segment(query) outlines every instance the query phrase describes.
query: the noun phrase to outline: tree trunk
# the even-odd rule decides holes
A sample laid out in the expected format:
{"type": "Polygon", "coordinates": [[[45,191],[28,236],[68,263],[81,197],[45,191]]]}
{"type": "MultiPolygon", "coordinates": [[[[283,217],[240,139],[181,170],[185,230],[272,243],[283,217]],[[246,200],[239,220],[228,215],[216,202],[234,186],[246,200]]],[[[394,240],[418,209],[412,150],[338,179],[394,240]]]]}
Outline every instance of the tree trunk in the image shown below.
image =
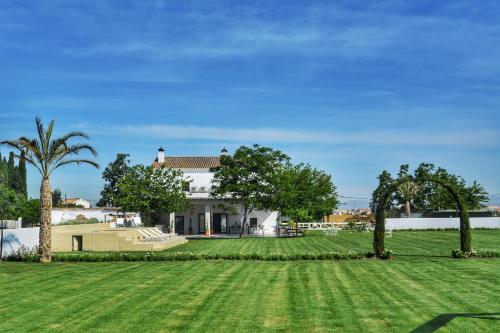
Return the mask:
{"type": "Polygon", "coordinates": [[[47,263],[51,261],[51,220],[52,198],[50,183],[48,178],[43,178],[41,185],[40,192],[40,205],[41,209],[40,220],[39,244],[40,258],[40,262],[47,263]]]}
{"type": "Polygon", "coordinates": [[[387,194],[385,197],[381,198],[377,204],[376,208],[375,217],[374,240],[373,244],[375,253],[377,258],[381,258],[385,250],[385,222],[386,212],[385,208],[387,205],[387,194]]]}
{"type": "Polygon", "coordinates": [[[410,202],[407,200],[406,199],[405,205],[405,209],[406,217],[410,218],[411,216],[411,211],[410,202]]]}
{"type": "Polygon", "coordinates": [[[244,233],[247,222],[248,208],[245,204],[244,209],[244,216],[239,238],[243,238],[244,233]]]}

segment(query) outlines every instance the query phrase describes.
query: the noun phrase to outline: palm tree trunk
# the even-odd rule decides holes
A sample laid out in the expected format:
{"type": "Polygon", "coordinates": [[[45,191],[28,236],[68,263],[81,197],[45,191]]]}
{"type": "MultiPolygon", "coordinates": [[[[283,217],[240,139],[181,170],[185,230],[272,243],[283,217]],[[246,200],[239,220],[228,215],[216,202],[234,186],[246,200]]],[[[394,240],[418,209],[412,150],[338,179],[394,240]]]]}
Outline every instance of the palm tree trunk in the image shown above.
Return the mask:
{"type": "Polygon", "coordinates": [[[40,207],[41,205],[40,224],[39,241],[40,249],[40,262],[47,263],[51,261],[51,220],[52,198],[50,183],[48,178],[43,178],[41,185],[40,192],[40,207]]]}
{"type": "Polygon", "coordinates": [[[407,199],[405,205],[406,218],[407,217],[409,218],[411,216],[411,212],[410,203],[407,199]]]}

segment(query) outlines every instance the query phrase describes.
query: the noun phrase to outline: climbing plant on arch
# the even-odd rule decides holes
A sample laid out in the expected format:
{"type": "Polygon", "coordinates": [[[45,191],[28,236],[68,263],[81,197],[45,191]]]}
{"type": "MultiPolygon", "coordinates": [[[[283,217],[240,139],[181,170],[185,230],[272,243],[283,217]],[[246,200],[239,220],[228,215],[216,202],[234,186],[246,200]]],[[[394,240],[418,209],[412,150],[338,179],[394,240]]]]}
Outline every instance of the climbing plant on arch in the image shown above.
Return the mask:
{"type": "Polygon", "coordinates": [[[385,239],[385,228],[386,208],[392,196],[398,189],[400,185],[410,182],[414,182],[420,185],[426,182],[431,182],[439,185],[446,189],[452,197],[456,203],[460,218],[460,246],[462,251],[467,252],[471,252],[471,235],[468,209],[457,187],[453,184],[434,175],[426,173],[420,173],[414,177],[410,175],[401,175],[398,179],[392,180],[388,183],[381,183],[377,189],[380,194],[375,205],[376,223],[374,233],[374,248],[376,256],[379,258],[384,255],[385,247],[384,241],[385,239]]]}

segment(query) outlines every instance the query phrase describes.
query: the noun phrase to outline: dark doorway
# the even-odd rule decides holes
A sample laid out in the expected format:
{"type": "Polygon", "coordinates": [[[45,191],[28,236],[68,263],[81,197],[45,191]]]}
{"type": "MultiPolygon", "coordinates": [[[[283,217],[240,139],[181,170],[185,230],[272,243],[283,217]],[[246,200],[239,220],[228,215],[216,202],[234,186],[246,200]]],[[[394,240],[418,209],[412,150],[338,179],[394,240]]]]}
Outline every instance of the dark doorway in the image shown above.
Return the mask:
{"type": "Polygon", "coordinates": [[[185,233],[184,224],[184,216],[175,216],[175,233],[179,234],[183,234],[185,233]]]}
{"type": "Polygon", "coordinates": [[[198,224],[199,228],[198,232],[200,233],[204,233],[205,229],[205,215],[204,213],[200,213],[198,217],[198,224]]]}
{"type": "Polygon", "coordinates": [[[214,213],[213,216],[213,228],[215,233],[226,233],[227,231],[227,214],[219,213],[214,213]]]}
{"type": "Polygon", "coordinates": [[[72,251],[82,251],[83,249],[83,240],[81,235],[73,235],[72,238],[72,251]]]}

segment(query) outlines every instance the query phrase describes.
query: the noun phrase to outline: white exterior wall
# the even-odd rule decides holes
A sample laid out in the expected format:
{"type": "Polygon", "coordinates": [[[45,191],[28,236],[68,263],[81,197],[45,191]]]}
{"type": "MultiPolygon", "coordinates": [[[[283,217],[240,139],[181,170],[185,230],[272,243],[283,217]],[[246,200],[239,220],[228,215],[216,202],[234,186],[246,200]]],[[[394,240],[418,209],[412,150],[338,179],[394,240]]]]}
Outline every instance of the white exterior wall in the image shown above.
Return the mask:
{"type": "Polygon", "coordinates": [[[59,209],[55,208],[51,210],[52,224],[58,224],[65,221],[74,220],[79,215],[83,215],[88,219],[92,218],[96,218],[100,222],[105,222],[105,217],[111,213],[116,213],[116,210],[104,209],[85,209],[81,208],[65,209],[59,209]]]}
{"type": "Polygon", "coordinates": [[[190,191],[191,192],[187,193],[188,198],[209,198],[209,195],[211,187],[211,182],[213,178],[213,174],[207,169],[182,169],[184,181],[185,180],[190,182],[190,191]]]}
{"type": "Polygon", "coordinates": [[[198,187],[196,188],[203,187],[210,188],[211,184],[211,180],[213,179],[213,174],[208,170],[210,169],[181,169],[184,175],[184,179],[186,180],[190,180],[191,182],[190,186],[193,187],[198,187]]]}
{"type": "MultiPolygon", "coordinates": [[[[210,199],[204,200],[192,200],[192,208],[189,209],[183,212],[176,212],[174,216],[184,216],[184,234],[189,234],[189,227],[192,226],[192,234],[196,235],[200,233],[199,225],[200,221],[200,215],[204,215],[206,220],[209,215],[211,218],[211,225],[213,230],[213,214],[227,214],[227,226],[241,226],[243,218],[243,214],[240,210],[236,212],[232,212],[220,206],[225,204],[222,200],[210,199]]],[[[276,224],[277,224],[278,212],[274,211],[261,211],[255,210],[250,213],[247,218],[247,223],[250,223],[250,218],[257,218],[257,225],[262,225],[264,233],[269,235],[274,233],[276,224]]],[[[165,214],[160,219],[160,223],[164,225],[168,225],[169,215],[165,214]]],[[[229,208],[230,204],[227,203],[224,205],[229,208]]],[[[240,209],[238,206],[236,209],[240,209]]]]}
{"type": "MultiPolygon", "coordinates": [[[[264,234],[271,235],[269,234],[274,234],[276,225],[277,225],[278,213],[277,211],[252,211],[249,215],[247,223],[250,223],[249,219],[252,218],[257,218],[257,221],[258,225],[263,227],[264,234]]],[[[243,215],[239,218],[243,219],[243,215]]]]}
{"type": "MultiPolygon", "coordinates": [[[[398,230],[419,229],[443,229],[448,228],[459,229],[459,218],[386,218],[386,229],[398,230]]],[[[500,228],[500,217],[480,217],[474,218],[470,218],[471,228],[500,228]]]]}
{"type": "Polygon", "coordinates": [[[4,257],[8,256],[10,253],[14,252],[22,245],[29,248],[33,248],[39,245],[39,228],[38,227],[34,228],[7,229],[4,230],[3,248],[1,256],[4,257]]]}
{"type": "MultiPolygon", "coordinates": [[[[225,210],[219,205],[224,204],[224,201],[211,198],[210,195],[211,182],[213,178],[213,174],[207,169],[181,169],[184,180],[190,181],[190,192],[186,194],[189,200],[191,198],[192,208],[183,212],[177,212],[175,216],[184,216],[184,234],[189,234],[189,227],[192,226],[192,234],[199,234],[199,219],[200,214],[205,215],[205,219],[210,216],[212,228],[213,226],[213,213],[223,213],[227,214],[227,226],[239,226],[242,224],[243,216],[241,207],[235,207],[240,211],[235,214],[225,210]],[[208,204],[208,213],[206,210],[206,204],[208,204]],[[202,192],[200,188],[206,188],[202,192]]],[[[250,218],[257,218],[258,225],[262,225],[265,234],[270,234],[274,233],[276,223],[278,216],[278,212],[268,211],[252,211],[248,217],[248,224],[250,218]]],[[[160,223],[167,225],[169,218],[167,214],[160,218],[160,223]]],[[[225,206],[230,206],[226,202],[225,206]]]]}

